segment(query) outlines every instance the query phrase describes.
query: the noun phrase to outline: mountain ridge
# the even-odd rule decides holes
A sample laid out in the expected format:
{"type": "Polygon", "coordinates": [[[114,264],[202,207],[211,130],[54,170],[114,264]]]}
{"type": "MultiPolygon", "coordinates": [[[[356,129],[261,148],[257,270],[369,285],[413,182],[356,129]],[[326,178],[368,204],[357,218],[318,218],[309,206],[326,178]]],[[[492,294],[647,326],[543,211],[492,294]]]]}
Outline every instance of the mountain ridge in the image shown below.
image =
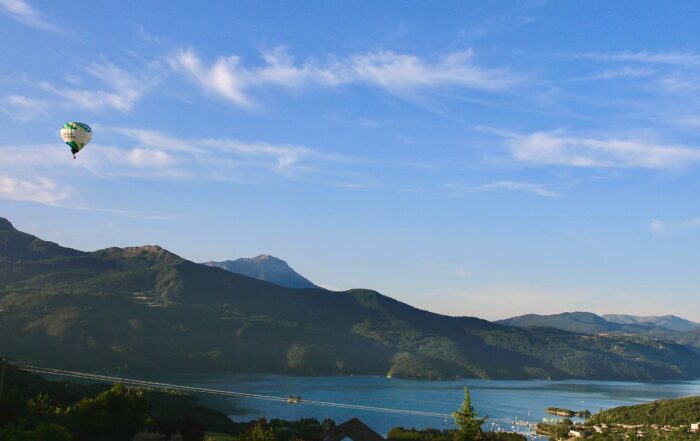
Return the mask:
{"type": "Polygon", "coordinates": [[[189,261],[156,246],[113,248],[89,252],[66,249],[14,230],[0,232],[0,347],[5,355],[26,362],[53,367],[116,372],[172,371],[201,373],[240,372],[322,375],[368,374],[410,378],[442,379],[460,377],[507,379],[548,378],[552,379],[575,378],[626,380],[666,380],[700,378],[700,356],[673,342],[636,336],[607,336],[583,335],[551,328],[519,329],[472,317],[452,317],[424,311],[371,290],[358,289],[341,292],[312,288],[292,289],[189,261]],[[55,252],[34,255],[35,249],[55,252]]]}
{"type": "MultiPolygon", "coordinates": [[[[525,328],[538,327],[549,327],[584,334],[597,334],[608,333],[622,335],[636,335],[673,341],[700,353],[700,329],[680,330],[671,329],[649,322],[628,320],[621,323],[609,321],[602,316],[587,312],[566,312],[557,314],[542,315],[534,314],[527,314],[497,321],[501,324],[525,328]]],[[[655,318],[674,317],[678,316],[661,316],[655,318]]],[[[678,318],[684,322],[693,323],[687,320],[678,318]]],[[[624,316],[633,318],[638,316],[624,316]]]]}
{"type": "Polygon", "coordinates": [[[640,316],[624,314],[606,314],[601,317],[610,322],[622,324],[640,324],[644,325],[648,324],[676,331],[690,331],[700,329],[700,323],[694,322],[675,315],[651,316],[640,316]]]}
{"type": "Polygon", "coordinates": [[[534,314],[527,314],[497,321],[497,323],[513,326],[524,327],[551,327],[569,331],[588,334],[595,333],[615,331],[621,329],[621,325],[610,323],[603,318],[593,313],[578,311],[573,312],[565,312],[557,314],[544,315],[534,314]]]}

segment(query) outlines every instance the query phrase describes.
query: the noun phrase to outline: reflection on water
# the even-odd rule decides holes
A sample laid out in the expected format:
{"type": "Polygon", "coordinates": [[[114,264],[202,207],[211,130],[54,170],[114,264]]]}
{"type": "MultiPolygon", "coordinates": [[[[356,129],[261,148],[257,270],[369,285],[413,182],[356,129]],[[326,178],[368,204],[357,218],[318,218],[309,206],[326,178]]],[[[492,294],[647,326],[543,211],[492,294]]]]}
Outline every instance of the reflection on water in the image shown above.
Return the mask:
{"type": "MultiPolygon", "coordinates": [[[[515,420],[537,422],[548,416],[543,409],[553,406],[577,410],[588,409],[594,412],[616,406],[640,403],[662,398],[673,398],[700,394],[700,381],[647,383],[591,381],[547,381],[543,380],[519,381],[470,380],[442,382],[406,380],[367,376],[339,377],[301,377],[277,375],[246,375],[238,374],[213,376],[169,376],[168,382],[275,396],[301,395],[304,399],[370,406],[405,409],[449,414],[461,405],[464,385],[470,388],[474,405],[478,413],[490,417],[489,426],[493,423],[509,431],[515,420]]],[[[263,416],[270,418],[297,419],[303,417],[332,418],[339,422],[356,416],[380,433],[386,434],[390,428],[397,426],[423,428],[430,427],[443,428],[452,427],[452,420],[443,418],[395,414],[314,406],[302,403],[294,404],[239,398],[220,398],[202,397],[202,400],[225,410],[235,420],[248,420],[263,416]]]]}

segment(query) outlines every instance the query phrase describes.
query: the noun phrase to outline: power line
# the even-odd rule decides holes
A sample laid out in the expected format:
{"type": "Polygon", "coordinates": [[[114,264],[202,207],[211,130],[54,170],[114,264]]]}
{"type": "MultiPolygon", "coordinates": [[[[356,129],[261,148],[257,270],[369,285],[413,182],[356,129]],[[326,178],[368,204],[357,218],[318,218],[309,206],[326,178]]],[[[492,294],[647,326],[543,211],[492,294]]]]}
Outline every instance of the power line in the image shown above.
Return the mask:
{"type": "MultiPolygon", "coordinates": [[[[20,369],[36,373],[101,381],[112,382],[165,389],[178,390],[216,395],[230,396],[281,402],[287,402],[288,398],[283,397],[224,390],[172,384],[88,373],[32,366],[25,365],[23,366],[16,366],[20,369]]],[[[443,413],[381,407],[330,402],[313,400],[302,400],[302,404],[358,410],[421,416],[445,418],[451,417],[451,415],[443,413]]]]}
{"type": "MultiPolygon", "coordinates": [[[[86,379],[114,383],[118,383],[157,388],[215,395],[274,401],[288,403],[288,397],[284,397],[208,388],[172,384],[104,375],[25,365],[15,365],[18,369],[41,374],[86,379]]],[[[304,399],[299,403],[319,406],[377,412],[443,418],[441,419],[452,418],[451,414],[444,413],[401,409],[321,401],[304,399]]],[[[487,421],[503,423],[507,425],[513,425],[515,421],[511,419],[488,417],[487,421]]],[[[521,424],[534,425],[534,423],[520,420],[521,424]]]]}

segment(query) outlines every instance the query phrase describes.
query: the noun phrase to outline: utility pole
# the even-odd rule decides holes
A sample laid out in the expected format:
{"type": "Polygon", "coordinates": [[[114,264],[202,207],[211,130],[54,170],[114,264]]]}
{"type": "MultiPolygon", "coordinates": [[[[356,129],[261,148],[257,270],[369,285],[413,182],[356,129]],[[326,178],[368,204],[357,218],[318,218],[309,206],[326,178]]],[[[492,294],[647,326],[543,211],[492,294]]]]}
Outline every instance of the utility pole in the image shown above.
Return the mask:
{"type": "Polygon", "coordinates": [[[7,361],[5,357],[1,359],[2,365],[2,371],[0,374],[0,400],[2,397],[2,395],[4,384],[5,373],[7,365],[7,361]]]}

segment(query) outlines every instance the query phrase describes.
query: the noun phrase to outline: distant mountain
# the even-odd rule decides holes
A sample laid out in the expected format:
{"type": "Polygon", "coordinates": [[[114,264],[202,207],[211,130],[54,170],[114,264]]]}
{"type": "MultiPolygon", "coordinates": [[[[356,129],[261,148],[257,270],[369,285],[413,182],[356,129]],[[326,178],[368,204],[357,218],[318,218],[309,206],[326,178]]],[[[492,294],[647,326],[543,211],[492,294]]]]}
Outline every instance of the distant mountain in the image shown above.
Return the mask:
{"type": "Polygon", "coordinates": [[[604,319],[610,322],[621,324],[632,324],[651,325],[677,331],[690,331],[700,329],[700,323],[693,322],[674,315],[656,316],[640,316],[617,314],[608,314],[603,316],[604,319]]]}
{"type": "Polygon", "coordinates": [[[595,314],[587,312],[566,312],[564,313],[548,315],[529,314],[497,321],[498,323],[510,326],[527,327],[550,327],[583,334],[596,334],[604,332],[618,331],[622,327],[618,324],[612,323],[595,314]]]}
{"type": "Polygon", "coordinates": [[[688,330],[676,330],[661,326],[663,324],[677,325],[683,323],[694,323],[675,316],[656,317],[658,325],[645,320],[634,321],[635,316],[623,316],[617,315],[613,317],[630,317],[630,320],[610,321],[605,318],[589,312],[566,312],[558,314],[546,315],[529,314],[502,320],[495,322],[501,324],[526,328],[539,327],[549,327],[584,334],[601,334],[636,335],[672,341],[685,346],[700,353],[700,328],[688,330]]]}
{"type": "Polygon", "coordinates": [[[208,373],[235,372],[311,374],[321,375],[364,374],[414,378],[441,378],[468,377],[503,379],[549,378],[554,379],[669,380],[700,378],[700,355],[672,342],[634,335],[584,335],[551,328],[521,328],[502,325],[471,317],[451,317],[420,310],[370,290],[330,291],[319,289],[291,289],[208,266],[194,263],[156,246],[113,248],[92,252],[73,251],[16,230],[5,220],[0,220],[0,354],[25,362],[59,368],[117,372],[185,372],[208,373]]]}
{"type": "Polygon", "coordinates": [[[218,262],[203,262],[204,265],[221,268],[231,272],[262,280],[282,286],[290,288],[320,288],[293,270],[285,261],[267,254],[263,254],[252,258],[243,258],[218,262]]]}

